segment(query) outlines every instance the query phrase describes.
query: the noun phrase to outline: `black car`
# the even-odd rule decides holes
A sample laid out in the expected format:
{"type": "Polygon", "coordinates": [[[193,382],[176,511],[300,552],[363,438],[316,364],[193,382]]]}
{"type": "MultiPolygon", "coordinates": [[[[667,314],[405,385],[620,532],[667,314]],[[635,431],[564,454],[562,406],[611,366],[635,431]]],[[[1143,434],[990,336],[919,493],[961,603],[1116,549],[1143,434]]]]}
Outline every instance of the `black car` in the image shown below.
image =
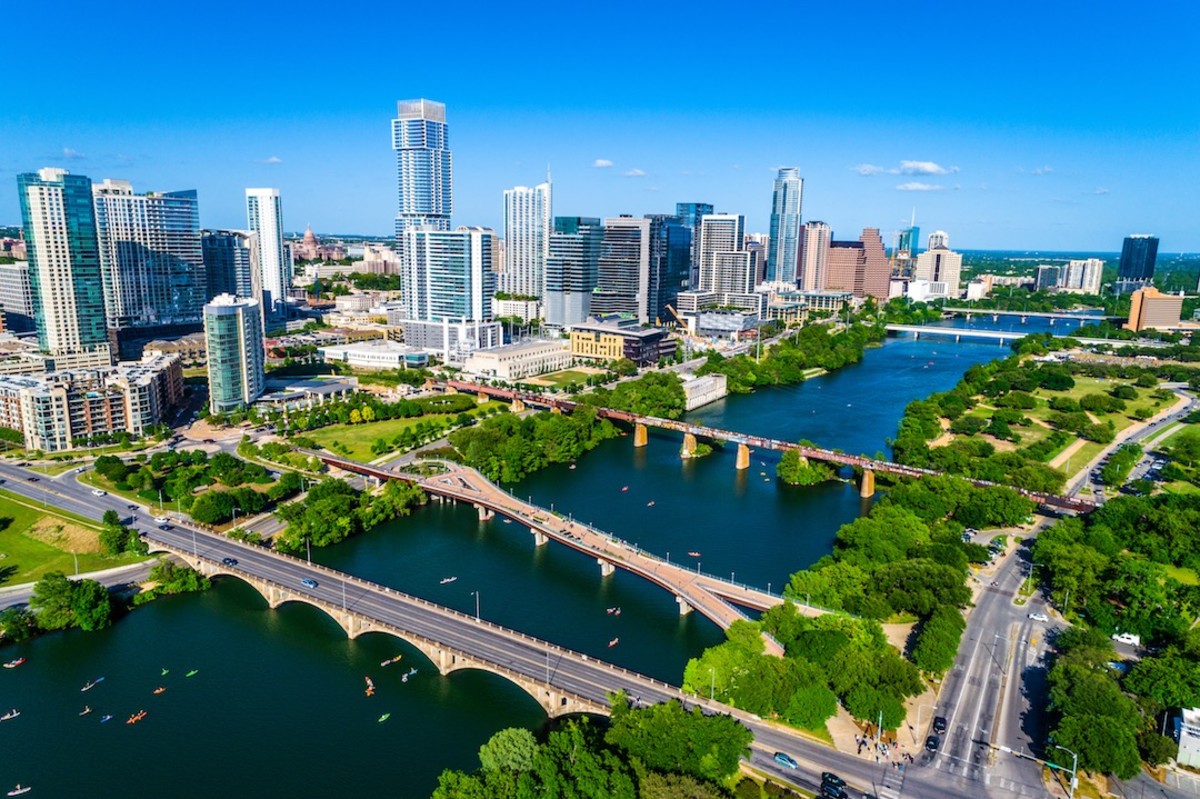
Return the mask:
{"type": "Polygon", "coordinates": [[[925,742],[925,749],[930,752],[936,752],[940,745],[940,738],[936,735],[929,735],[925,742]]]}
{"type": "Polygon", "coordinates": [[[26,479],[31,482],[38,482],[39,478],[35,476],[30,476],[26,479]]]}
{"type": "Polygon", "coordinates": [[[947,719],[939,716],[934,718],[932,725],[933,732],[939,735],[944,734],[947,728],[947,719]]]}
{"type": "Polygon", "coordinates": [[[829,772],[822,772],[822,784],[838,787],[840,788],[845,786],[845,781],[836,774],[829,772]]]}
{"type": "Polygon", "coordinates": [[[848,795],[845,789],[839,786],[826,783],[822,785],[820,796],[826,799],[848,799],[848,795]]]}
{"type": "Polygon", "coordinates": [[[227,557],[222,559],[222,564],[226,566],[236,566],[238,562],[235,558],[227,557]]]}

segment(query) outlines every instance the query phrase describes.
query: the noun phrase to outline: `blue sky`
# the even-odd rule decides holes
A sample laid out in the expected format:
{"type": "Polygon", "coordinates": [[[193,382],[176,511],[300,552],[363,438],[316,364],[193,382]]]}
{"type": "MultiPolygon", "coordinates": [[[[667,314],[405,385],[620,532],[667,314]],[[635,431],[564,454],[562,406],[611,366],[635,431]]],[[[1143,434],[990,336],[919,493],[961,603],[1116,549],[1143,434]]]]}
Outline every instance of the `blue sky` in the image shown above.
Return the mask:
{"type": "Polygon", "coordinates": [[[921,230],[945,229],[956,248],[1117,250],[1128,232],[1156,233],[1163,252],[1200,252],[1200,65],[1193,51],[1200,6],[1190,2],[924,2],[460,3],[146,3],[18,3],[5,18],[24,55],[7,64],[0,146],[0,223],[19,222],[14,174],[53,164],[94,178],[129,178],[139,191],[198,189],[204,227],[244,227],[244,186],[279,186],[288,229],[385,234],[397,207],[389,126],[397,100],[426,96],[446,103],[455,167],[455,223],[502,227],[502,189],[539,182],[551,164],[557,214],[606,216],[671,211],[676,201],[704,201],[747,216],[747,230],[766,231],[774,168],[797,165],[805,179],[804,218],[828,221],[838,238],[855,238],[863,226],[876,226],[888,241],[915,208],[921,230]]]}

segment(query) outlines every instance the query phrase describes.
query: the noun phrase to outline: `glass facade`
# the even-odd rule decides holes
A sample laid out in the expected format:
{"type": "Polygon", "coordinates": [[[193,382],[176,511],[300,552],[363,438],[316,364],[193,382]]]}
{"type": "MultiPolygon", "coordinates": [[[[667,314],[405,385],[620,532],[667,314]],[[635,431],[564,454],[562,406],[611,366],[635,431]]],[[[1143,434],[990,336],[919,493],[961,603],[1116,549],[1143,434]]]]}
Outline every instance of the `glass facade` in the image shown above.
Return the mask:
{"type": "Polygon", "coordinates": [[[597,285],[599,257],[604,231],[599,218],[571,217],[554,217],[554,231],[551,235],[545,278],[544,313],[547,324],[562,326],[585,322],[591,310],[591,296],[597,285]]]}
{"type": "Polygon", "coordinates": [[[803,181],[797,168],[787,167],[780,169],[775,180],[769,234],[766,277],[768,281],[796,284],[799,257],[803,181]]]}
{"type": "Polygon", "coordinates": [[[258,302],[250,299],[238,299],[230,295],[221,295],[203,308],[211,409],[213,413],[225,413],[250,404],[262,394],[265,386],[263,329],[258,302]]]}
{"type": "Polygon", "coordinates": [[[598,261],[596,290],[592,297],[590,310],[593,315],[616,313],[630,315],[642,322],[648,321],[648,302],[650,275],[650,223],[648,219],[623,216],[605,220],[603,235],[598,261]]]}
{"type": "Polygon", "coordinates": [[[714,205],[707,203],[699,203],[690,202],[676,204],[675,216],[681,218],[684,224],[692,230],[692,248],[689,269],[689,287],[695,290],[699,285],[700,251],[700,227],[703,216],[714,213],[714,205]]]}
{"type": "Polygon", "coordinates": [[[280,190],[271,188],[251,188],[246,191],[248,226],[250,231],[257,235],[262,301],[262,312],[268,321],[277,321],[286,318],[286,293],[291,284],[291,269],[290,256],[284,244],[280,190]]]}
{"type": "Polygon", "coordinates": [[[505,249],[504,270],[500,282],[500,290],[522,296],[541,297],[544,289],[544,272],[552,224],[552,204],[551,185],[549,181],[532,188],[517,187],[504,191],[505,213],[505,249]]]}
{"type": "Polygon", "coordinates": [[[206,273],[208,299],[224,294],[261,300],[261,286],[258,266],[257,235],[238,231],[206,230],[202,232],[201,244],[206,273]]]}
{"type": "Polygon", "coordinates": [[[1135,234],[1125,238],[1118,268],[1118,281],[1143,281],[1147,282],[1153,279],[1159,241],[1157,237],[1144,234],[1135,234]]]}
{"type": "Polygon", "coordinates": [[[449,148],[444,104],[422,99],[399,102],[397,118],[392,120],[392,147],[396,154],[398,195],[398,211],[395,222],[397,241],[401,254],[405,245],[405,231],[425,227],[449,232],[452,209],[452,154],[449,148]]]}
{"type": "Polygon", "coordinates": [[[493,268],[497,245],[494,231],[482,228],[461,228],[455,231],[441,231],[429,229],[410,230],[406,234],[404,269],[402,276],[406,312],[409,319],[425,321],[465,320],[482,321],[490,319],[496,276],[493,268]]]}
{"type": "Polygon", "coordinates": [[[675,320],[667,306],[677,309],[678,294],[689,286],[693,236],[691,227],[681,217],[666,215],[649,215],[645,217],[650,221],[650,248],[649,289],[647,303],[650,320],[656,324],[665,324],[675,320]]]}

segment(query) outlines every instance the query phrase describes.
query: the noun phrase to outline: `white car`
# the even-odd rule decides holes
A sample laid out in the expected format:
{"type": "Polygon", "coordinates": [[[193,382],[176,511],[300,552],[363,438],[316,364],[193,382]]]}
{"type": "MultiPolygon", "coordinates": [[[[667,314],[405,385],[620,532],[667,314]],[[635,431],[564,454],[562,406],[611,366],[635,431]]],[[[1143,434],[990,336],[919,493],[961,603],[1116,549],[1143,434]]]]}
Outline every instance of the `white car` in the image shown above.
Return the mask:
{"type": "Polygon", "coordinates": [[[160,516],[154,518],[155,523],[159,525],[163,525],[169,523],[169,519],[164,516],[160,516]]]}
{"type": "Polygon", "coordinates": [[[1040,622],[1048,622],[1049,618],[1046,614],[1042,613],[1031,613],[1027,615],[1029,619],[1040,622]]]}
{"type": "Polygon", "coordinates": [[[93,489],[91,494],[98,497],[105,496],[107,492],[103,490],[99,489],[93,489]]]}

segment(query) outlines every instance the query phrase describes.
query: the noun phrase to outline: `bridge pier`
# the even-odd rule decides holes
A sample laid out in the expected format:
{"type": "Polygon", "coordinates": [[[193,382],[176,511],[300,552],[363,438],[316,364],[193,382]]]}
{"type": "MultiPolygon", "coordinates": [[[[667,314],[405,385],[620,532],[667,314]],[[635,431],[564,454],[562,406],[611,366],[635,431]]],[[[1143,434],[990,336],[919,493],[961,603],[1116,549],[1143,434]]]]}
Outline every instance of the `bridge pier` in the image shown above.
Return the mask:
{"type": "Polygon", "coordinates": [[[478,515],[480,521],[490,521],[494,516],[494,512],[485,506],[480,504],[476,504],[475,507],[477,509],[478,515]]]}
{"type": "Polygon", "coordinates": [[[512,413],[517,413],[517,414],[525,412],[527,408],[524,402],[518,398],[513,398],[510,409],[512,413]]]}
{"type": "Polygon", "coordinates": [[[676,602],[679,607],[679,615],[684,616],[690,614],[695,609],[681,596],[676,596],[676,602]]]}
{"type": "Polygon", "coordinates": [[[534,538],[535,546],[542,546],[548,543],[549,539],[545,533],[535,530],[532,531],[534,538]]]}
{"type": "Polygon", "coordinates": [[[749,468],[750,464],[750,448],[745,444],[740,443],[738,444],[735,468],[738,470],[743,470],[749,468]]]}
{"type": "Polygon", "coordinates": [[[992,318],[993,323],[998,322],[998,314],[994,314],[993,313],[992,318]]]}
{"type": "Polygon", "coordinates": [[[484,393],[480,392],[477,396],[476,402],[480,405],[485,404],[489,401],[489,397],[484,393]]]}
{"type": "Polygon", "coordinates": [[[870,469],[863,469],[860,485],[860,497],[864,498],[868,498],[873,496],[875,492],[875,477],[874,472],[870,469]]]}
{"type": "Polygon", "coordinates": [[[635,423],[634,430],[634,435],[633,446],[636,448],[645,447],[648,443],[648,430],[646,425],[642,423],[635,423]]]}
{"type": "Polygon", "coordinates": [[[607,577],[613,574],[615,570],[615,567],[613,563],[602,558],[597,558],[597,563],[599,564],[602,577],[607,577]]]}
{"type": "Polygon", "coordinates": [[[956,335],[955,338],[956,343],[960,343],[961,341],[961,335],[956,335]]]}
{"type": "Polygon", "coordinates": [[[690,433],[685,433],[680,453],[681,458],[688,459],[693,457],[696,449],[697,443],[695,435],[690,433]]]}
{"type": "Polygon", "coordinates": [[[553,405],[550,410],[552,414],[562,414],[562,409],[557,405],[553,405]]]}

